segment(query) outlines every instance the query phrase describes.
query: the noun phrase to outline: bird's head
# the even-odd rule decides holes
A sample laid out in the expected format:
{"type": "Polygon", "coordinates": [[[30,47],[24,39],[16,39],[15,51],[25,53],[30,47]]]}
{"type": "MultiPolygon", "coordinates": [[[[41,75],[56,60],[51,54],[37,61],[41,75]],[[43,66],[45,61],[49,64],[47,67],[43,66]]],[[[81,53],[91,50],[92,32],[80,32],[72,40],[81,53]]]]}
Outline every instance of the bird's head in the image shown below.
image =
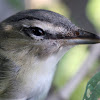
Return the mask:
{"type": "Polygon", "coordinates": [[[79,28],[70,22],[68,19],[61,15],[50,11],[44,10],[27,10],[18,13],[1,22],[0,27],[0,49],[4,49],[4,50],[17,52],[24,51],[26,50],[25,54],[30,53],[32,56],[33,54],[35,55],[39,57],[39,58],[44,56],[45,58],[48,54],[49,55],[56,53],[61,49],[59,48],[65,48],[69,46],[73,46],[79,44],[87,44],[100,43],[100,37],[99,37],[96,35],[83,30],[79,28]]]}

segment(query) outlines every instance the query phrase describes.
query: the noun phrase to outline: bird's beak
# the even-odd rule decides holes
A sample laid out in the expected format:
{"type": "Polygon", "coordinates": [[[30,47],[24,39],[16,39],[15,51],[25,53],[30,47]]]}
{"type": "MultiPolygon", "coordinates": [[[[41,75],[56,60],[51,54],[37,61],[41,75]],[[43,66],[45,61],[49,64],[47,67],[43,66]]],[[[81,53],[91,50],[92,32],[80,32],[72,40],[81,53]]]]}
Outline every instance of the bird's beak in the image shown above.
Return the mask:
{"type": "Polygon", "coordinates": [[[100,37],[95,34],[82,30],[78,29],[80,30],[74,32],[74,36],[70,37],[72,38],[67,39],[67,43],[70,44],[91,44],[100,43],[100,37]]]}

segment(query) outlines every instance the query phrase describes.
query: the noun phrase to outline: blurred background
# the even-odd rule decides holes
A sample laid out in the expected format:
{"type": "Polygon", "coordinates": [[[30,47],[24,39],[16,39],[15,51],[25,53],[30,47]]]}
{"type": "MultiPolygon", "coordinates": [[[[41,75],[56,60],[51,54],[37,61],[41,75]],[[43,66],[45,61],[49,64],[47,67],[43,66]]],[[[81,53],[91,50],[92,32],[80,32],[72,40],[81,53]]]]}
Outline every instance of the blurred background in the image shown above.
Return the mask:
{"type": "MultiPolygon", "coordinates": [[[[77,46],[73,48],[67,53],[66,54],[58,64],[58,68],[54,79],[52,87],[47,98],[47,100],[55,100],[54,97],[54,95],[56,99],[56,94],[59,93],[62,97],[63,98],[58,100],[82,100],[85,91],[86,85],[87,83],[92,76],[99,71],[100,71],[100,46],[98,43],[97,45],[87,46],[88,45],[83,45],[77,46]]],[[[61,14],[65,16],[78,26],[86,30],[99,35],[100,31],[100,0],[0,0],[0,21],[1,21],[10,16],[22,10],[27,9],[45,9],[53,11],[61,14]]]]}

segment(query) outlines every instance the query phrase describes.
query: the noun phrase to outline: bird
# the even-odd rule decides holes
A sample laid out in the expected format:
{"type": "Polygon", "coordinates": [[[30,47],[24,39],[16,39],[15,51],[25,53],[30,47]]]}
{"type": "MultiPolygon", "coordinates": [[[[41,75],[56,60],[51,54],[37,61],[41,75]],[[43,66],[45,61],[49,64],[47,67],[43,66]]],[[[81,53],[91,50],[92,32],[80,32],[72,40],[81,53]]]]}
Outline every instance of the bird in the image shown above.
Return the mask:
{"type": "Polygon", "coordinates": [[[68,19],[62,15],[59,14],[52,11],[45,10],[41,9],[28,9],[30,10],[26,10],[19,12],[4,20],[0,23],[0,100],[45,100],[46,97],[50,89],[57,67],[58,66],[56,66],[59,61],[65,54],[69,49],[77,45],[82,44],[91,44],[100,43],[100,37],[93,33],[84,30],[78,27],[74,24],[68,19]]]}

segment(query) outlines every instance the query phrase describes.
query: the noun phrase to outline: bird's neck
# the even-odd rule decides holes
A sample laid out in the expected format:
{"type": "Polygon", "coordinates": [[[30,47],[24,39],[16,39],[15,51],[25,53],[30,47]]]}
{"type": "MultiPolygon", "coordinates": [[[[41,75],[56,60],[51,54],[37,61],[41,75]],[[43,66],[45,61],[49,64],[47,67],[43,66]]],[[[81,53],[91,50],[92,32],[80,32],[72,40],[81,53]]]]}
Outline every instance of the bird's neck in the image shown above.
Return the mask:
{"type": "MultiPolygon", "coordinates": [[[[7,53],[3,54],[6,55],[8,59],[10,59],[14,64],[14,66],[12,67],[19,66],[20,68],[20,69],[17,74],[17,79],[15,80],[19,82],[21,79],[21,81],[17,87],[16,87],[17,89],[15,90],[21,89],[24,96],[24,91],[26,91],[27,95],[25,94],[28,98],[29,97],[33,96],[34,98],[39,96],[37,95],[40,94],[40,97],[39,98],[45,97],[49,90],[53,79],[54,74],[56,70],[56,65],[62,57],[71,47],[66,47],[68,48],[60,48],[58,52],[55,54],[53,54],[49,56],[45,59],[39,59],[35,57],[31,57],[26,55],[26,52],[20,53],[19,54],[13,53],[10,54],[10,52],[6,54],[7,53]],[[38,93],[37,91],[38,89],[38,93]],[[34,93],[34,97],[33,95],[34,93]],[[11,55],[13,56],[10,56],[11,55]]],[[[18,94],[14,93],[17,95],[20,95],[18,94]]]]}

